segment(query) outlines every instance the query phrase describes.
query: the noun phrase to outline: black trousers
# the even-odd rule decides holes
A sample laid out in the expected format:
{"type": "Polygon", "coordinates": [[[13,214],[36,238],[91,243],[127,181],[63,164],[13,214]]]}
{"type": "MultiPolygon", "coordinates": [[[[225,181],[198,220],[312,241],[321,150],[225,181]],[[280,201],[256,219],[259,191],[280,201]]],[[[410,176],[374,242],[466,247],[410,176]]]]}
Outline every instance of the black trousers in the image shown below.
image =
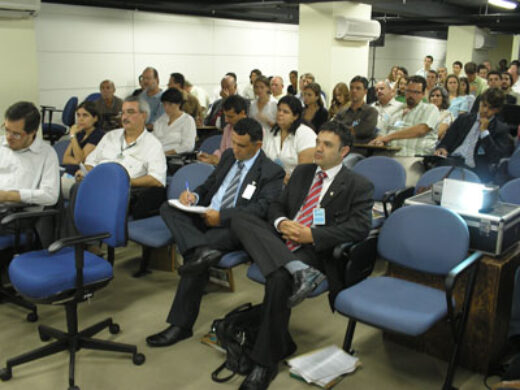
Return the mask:
{"type": "MultiPolygon", "coordinates": [[[[239,242],[227,227],[209,228],[205,225],[200,215],[186,213],[172,207],[166,202],[160,207],[160,214],[171,232],[181,254],[185,255],[197,247],[206,246],[225,252],[236,250],[240,248],[239,242]]],[[[197,318],[203,293],[209,279],[209,271],[194,275],[182,275],[167,319],[168,323],[191,330],[197,318]]],[[[194,260],[188,256],[184,261],[194,260]]]]}
{"type": "Polygon", "coordinates": [[[323,271],[323,264],[317,256],[311,245],[305,245],[293,252],[288,249],[285,243],[272,225],[254,216],[244,214],[232,219],[232,230],[241,242],[245,250],[259,267],[266,279],[265,292],[263,302],[262,320],[259,332],[251,358],[257,363],[264,366],[273,366],[296,350],[296,346],[289,332],[288,327],[291,311],[287,306],[288,297],[292,294],[293,278],[283,266],[293,260],[299,260],[323,271]]]}

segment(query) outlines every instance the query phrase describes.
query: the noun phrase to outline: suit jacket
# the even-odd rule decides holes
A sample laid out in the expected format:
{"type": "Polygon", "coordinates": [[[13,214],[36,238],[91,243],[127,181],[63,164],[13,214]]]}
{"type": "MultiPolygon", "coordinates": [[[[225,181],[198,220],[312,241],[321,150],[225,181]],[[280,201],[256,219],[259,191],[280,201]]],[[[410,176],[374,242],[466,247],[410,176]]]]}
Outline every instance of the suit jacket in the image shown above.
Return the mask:
{"type": "MultiPolygon", "coordinates": [[[[483,178],[487,178],[491,165],[497,163],[503,158],[511,155],[514,148],[514,144],[509,132],[508,126],[495,117],[490,122],[488,128],[490,135],[479,139],[476,145],[474,154],[476,166],[475,171],[483,178]],[[480,146],[484,151],[484,155],[476,154],[480,146]]],[[[450,127],[436,149],[443,148],[450,154],[461,145],[477,119],[477,115],[472,113],[460,114],[450,127]]]]}
{"type": "MultiPolygon", "coordinates": [[[[259,154],[255,162],[251,167],[244,179],[241,186],[235,207],[222,210],[220,212],[221,225],[228,226],[233,215],[238,212],[244,212],[255,215],[261,218],[265,218],[269,205],[281,192],[285,175],[283,168],[276,164],[267,157],[264,152],[260,149],[259,154]],[[249,183],[256,186],[256,190],[249,200],[241,196],[249,183]]],[[[227,149],[222,155],[219,163],[216,168],[204,183],[194,190],[199,196],[199,204],[206,206],[210,205],[212,197],[218,191],[228,172],[236,161],[232,149],[227,149]]]]}
{"type": "MultiPolygon", "coordinates": [[[[333,261],[332,252],[336,245],[346,242],[355,242],[364,239],[371,229],[374,185],[363,177],[351,171],[343,166],[334,179],[320,203],[320,207],[325,209],[325,225],[311,228],[314,242],[311,246],[319,259],[323,262],[328,280],[331,301],[344,286],[344,265],[333,261]]],[[[271,224],[278,218],[285,217],[293,220],[301,207],[312,183],[317,168],[317,164],[303,164],[296,167],[290,179],[281,196],[272,202],[269,209],[268,218],[271,224]]]]}
{"type": "Polygon", "coordinates": [[[218,113],[222,108],[223,99],[218,99],[211,105],[211,109],[210,112],[206,117],[204,120],[204,125],[210,125],[214,124],[216,126],[220,128],[223,128],[225,123],[224,114],[222,113],[220,118],[217,119],[216,117],[218,113]]]}

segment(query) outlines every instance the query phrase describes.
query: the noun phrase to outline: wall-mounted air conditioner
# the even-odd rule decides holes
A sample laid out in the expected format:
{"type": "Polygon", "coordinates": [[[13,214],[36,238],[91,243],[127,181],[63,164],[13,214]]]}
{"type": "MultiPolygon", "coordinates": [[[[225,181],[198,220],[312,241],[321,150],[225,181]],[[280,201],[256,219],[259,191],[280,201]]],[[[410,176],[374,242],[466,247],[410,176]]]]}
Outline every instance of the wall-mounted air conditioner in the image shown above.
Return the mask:
{"type": "Polygon", "coordinates": [[[492,35],[490,35],[487,31],[479,29],[475,32],[474,43],[474,49],[479,50],[484,50],[494,48],[497,46],[496,37],[492,35]]]}
{"type": "Polygon", "coordinates": [[[36,16],[40,9],[41,5],[41,0],[0,0],[0,18],[25,18],[32,17],[36,16]]]}
{"type": "Polygon", "coordinates": [[[336,17],[336,33],[335,38],[339,40],[369,41],[379,38],[381,31],[381,27],[379,21],[340,17],[336,17]]]}

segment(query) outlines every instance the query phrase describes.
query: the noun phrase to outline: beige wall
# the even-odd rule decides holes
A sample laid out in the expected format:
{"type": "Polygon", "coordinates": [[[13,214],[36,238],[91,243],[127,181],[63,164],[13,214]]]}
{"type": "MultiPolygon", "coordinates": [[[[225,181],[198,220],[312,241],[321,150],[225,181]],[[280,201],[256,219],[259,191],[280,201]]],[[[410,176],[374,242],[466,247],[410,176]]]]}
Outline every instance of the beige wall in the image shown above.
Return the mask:
{"type": "Polygon", "coordinates": [[[2,57],[0,61],[0,84],[1,88],[0,99],[0,120],[3,124],[3,115],[8,106],[17,101],[24,100],[33,102],[38,106],[38,97],[39,93],[38,78],[38,71],[34,24],[33,18],[20,20],[12,19],[0,19],[0,53],[2,53],[2,57]]]}
{"type": "Polygon", "coordinates": [[[452,63],[457,60],[462,62],[463,64],[473,60],[473,55],[474,39],[476,28],[475,26],[450,26],[448,29],[448,38],[446,56],[446,66],[448,67],[448,71],[451,72],[452,63]]]}

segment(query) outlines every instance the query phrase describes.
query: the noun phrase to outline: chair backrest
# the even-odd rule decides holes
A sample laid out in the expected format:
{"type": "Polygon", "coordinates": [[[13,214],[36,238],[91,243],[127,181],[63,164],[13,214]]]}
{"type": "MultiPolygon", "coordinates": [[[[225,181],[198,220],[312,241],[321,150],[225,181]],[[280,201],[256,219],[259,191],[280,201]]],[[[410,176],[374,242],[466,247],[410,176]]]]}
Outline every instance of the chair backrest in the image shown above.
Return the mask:
{"type": "Polygon", "coordinates": [[[176,199],[186,188],[186,182],[188,182],[190,190],[194,190],[198,186],[204,182],[214,169],[213,165],[198,162],[186,165],[179,169],[173,176],[168,188],[167,195],[168,199],[176,199]]]}
{"type": "Polygon", "coordinates": [[[57,154],[60,166],[63,162],[63,157],[65,152],[67,148],[70,143],[70,140],[63,140],[56,142],[53,146],[53,147],[57,154]]]}
{"type": "Polygon", "coordinates": [[[130,181],[127,171],[123,166],[117,163],[103,163],[93,168],[86,176],[79,186],[74,207],[74,220],[76,227],[81,234],[86,235],[107,232],[112,236],[102,241],[113,248],[126,245],[127,237],[126,222],[129,203],[130,181]]]}
{"type": "Polygon", "coordinates": [[[509,175],[515,178],[519,178],[520,176],[520,148],[517,148],[517,149],[513,154],[509,160],[508,163],[508,171],[509,175]]]}
{"type": "Polygon", "coordinates": [[[456,167],[448,176],[446,176],[451,168],[450,166],[440,166],[427,171],[423,174],[418,181],[415,188],[415,193],[421,187],[427,187],[437,182],[442,180],[447,177],[453,179],[460,180],[477,183],[480,183],[480,180],[477,174],[472,171],[465,168],[460,167],[456,167]]]}
{"type": "Polygon", "coordinates": [[[67,102],[63,110],[62,117],[62,123],[69,127],[73,125],[75,121],[75,114],[76,108],[78,104],[78,98],[76,97],[71,97],[67,102]]]}
{"type": "Polygon", "coordinates": [[[467,256],[469,245],[469,230],[464,220],[456,213],[443,207],[431,205],[414,205],[400,208],[392,213],[386,220],[380,232],[378,242],[378,252],[382,257],[391,262],[412,269],[433,274],[446,275],[450,270],[467,256]]]}
{"type": "Polygon", "coordinates": [[[222,137],[222,135],[213,135],[204,140],[200,146],[199,150],[206,153],[211,154],[216,150],[219,149],[222,137]]]}
{"type": "Polygon", "coordinates": [[[92,93],[88,95],[85,99],[85,101],[88,101],[93,102],[101,98],[101,94],[98,92],[94,93],[92,93]]]}
{"type": "Polygon", "coordinates": [[[391,158],[383,156],[375,156],[361,160],[354,166],[353,171],[363,176],[372,182],[374,186],[374,200],[381,201],[384,194],[388,191],[396,190],[404,188],[406,184],[406,172],[403,166],[397,161],[391,158]]]}
{"type": "Polygon", "coordinates": [[[500,198],[503,202],[516,204],[520,206],[520,178],[516,178],[504,184],[500,189],[499,194],[500,198]]]}

